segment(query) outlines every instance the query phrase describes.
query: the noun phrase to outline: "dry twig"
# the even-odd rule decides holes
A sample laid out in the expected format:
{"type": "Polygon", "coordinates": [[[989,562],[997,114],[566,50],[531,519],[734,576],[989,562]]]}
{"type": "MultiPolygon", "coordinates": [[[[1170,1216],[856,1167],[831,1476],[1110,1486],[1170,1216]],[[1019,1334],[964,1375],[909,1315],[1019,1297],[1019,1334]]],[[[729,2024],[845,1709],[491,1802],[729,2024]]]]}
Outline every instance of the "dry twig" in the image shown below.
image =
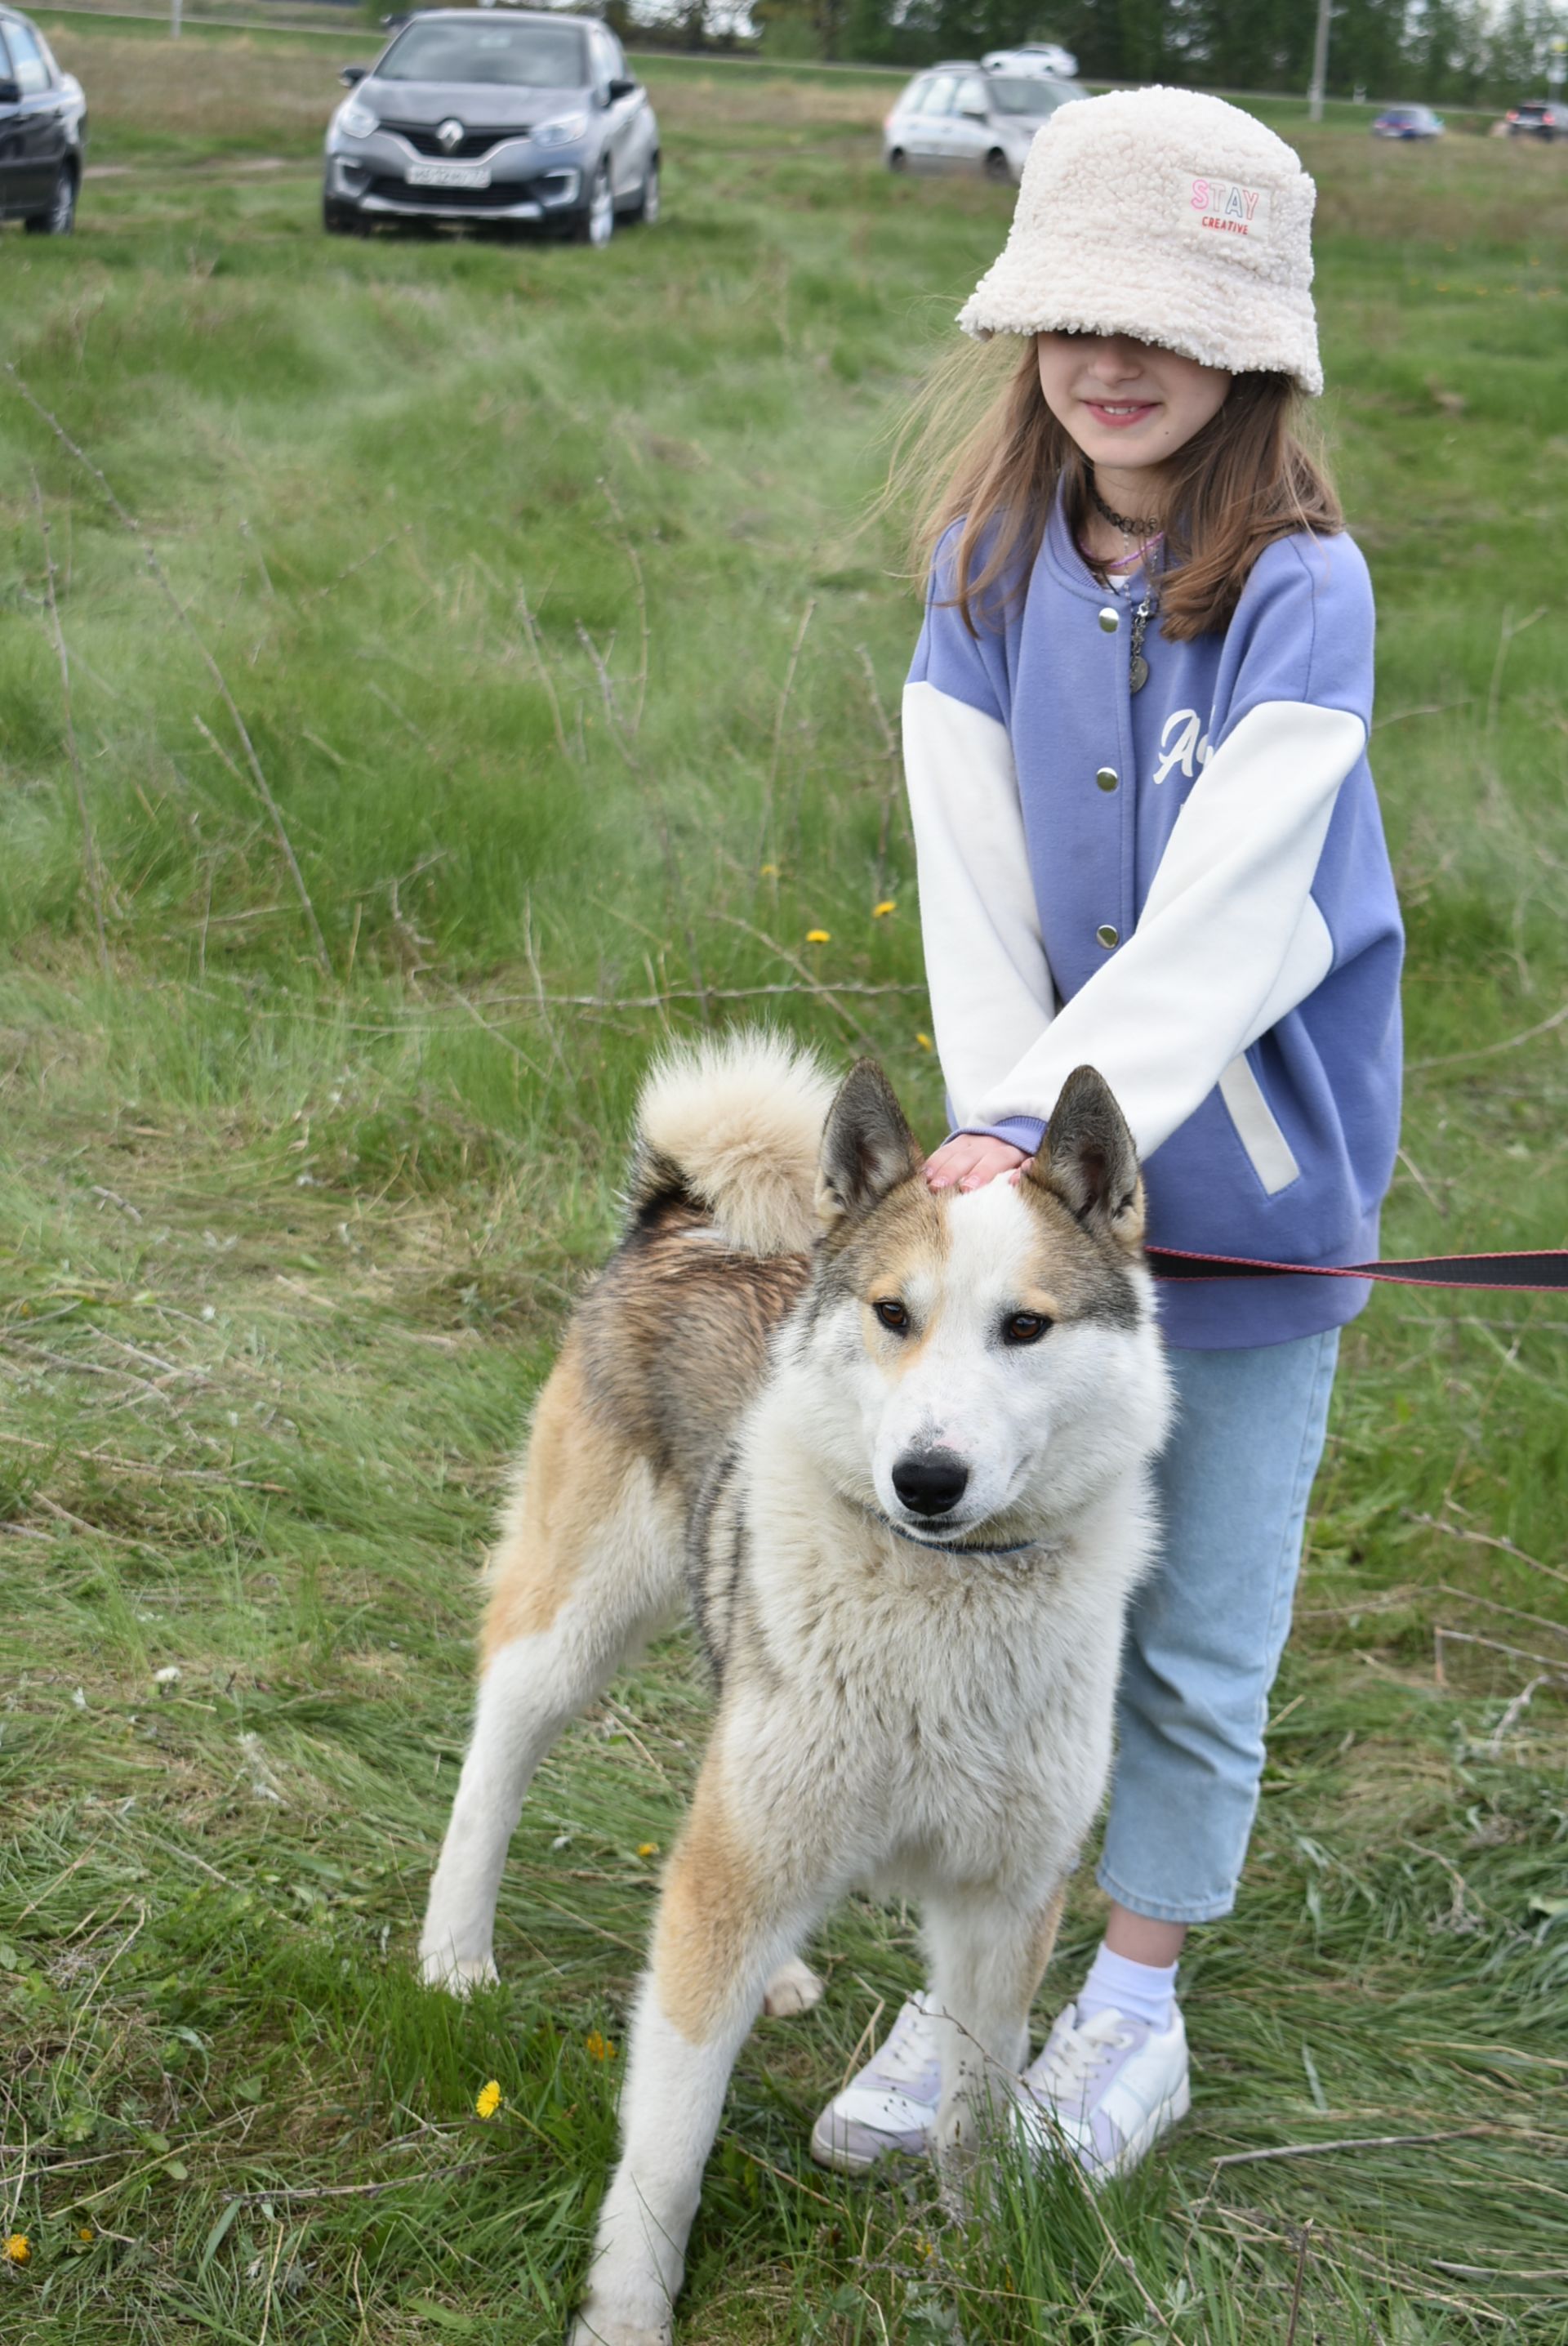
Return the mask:
{"type": "Polygon", "coordinates": [[[1492,2136],[1497,2129],[1488,2126],[1473,2126],[1425,2134],[1393,2135],[1375,2137],[1342,2137],[1318,2143],[1283,2145],[1219,2156],[1210,2162],[1215,2170],[1238,2166],[1369,2148],[1431,2145],[1457,2139],[1492,2136]]]}

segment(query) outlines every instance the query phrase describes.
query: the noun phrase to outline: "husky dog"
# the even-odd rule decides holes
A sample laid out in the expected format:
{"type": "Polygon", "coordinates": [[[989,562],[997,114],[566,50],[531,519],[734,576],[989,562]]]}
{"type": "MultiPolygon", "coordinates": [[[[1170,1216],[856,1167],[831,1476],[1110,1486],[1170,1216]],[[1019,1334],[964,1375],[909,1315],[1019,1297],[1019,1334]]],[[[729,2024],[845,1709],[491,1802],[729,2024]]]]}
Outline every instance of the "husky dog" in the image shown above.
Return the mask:
{"type": "Polygon", "coordinates": [[[772,1036],[750,1035],[666,1059],[643,1091],[625,1235],[579,1309],[538,1404],[495,1554],[474,1724],[420,1944],[425,1978],[459,1989],[490,1977],[497,1883],[528,1780],[556,1737],[689,1595],[719,1683],[717,1715],[687,1824],[668,1865],[630,2037],[622,2109],[623,2155],[605,2201],[577,2346],[668,2346],[686,2243],[734,2058],[759,2008],[802,2009],[820,1992],[797,1953],[825,1909],[857,1884],[919,1899],[943,2047],[938,2151],[961,2149],[986,2097],[1023,2066],[1030,2006],[1052,1946],[1065,1881],[1105,1786],[1125,1603],[1151,1555],[1148,1468],[1165,1436],[1171,1404],[1142,1245],[1143,1194],[1128,1128],[1101,1076],[1080,1068],[1061,1094],[1046,1145],[1016,1182],[932,1195],[913,1136],[880,1067],[862,1060],[834,1093],[817,1062],[772,1036]]]}

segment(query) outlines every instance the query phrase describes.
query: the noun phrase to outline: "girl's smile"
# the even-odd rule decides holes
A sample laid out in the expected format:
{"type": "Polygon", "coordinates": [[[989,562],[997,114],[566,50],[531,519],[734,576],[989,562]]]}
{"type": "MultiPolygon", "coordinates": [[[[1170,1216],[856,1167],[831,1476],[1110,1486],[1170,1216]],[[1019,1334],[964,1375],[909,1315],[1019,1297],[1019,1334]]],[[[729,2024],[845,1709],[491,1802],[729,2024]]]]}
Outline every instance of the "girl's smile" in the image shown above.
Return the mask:
{"type": "Polygon", "coordinates": [[[1039,379],[1046,405],[1095,468],[1109,501],[1125,500],[1128,510],[1149,514],[1158,504],[1153,483],[1121,477],[1164,465],[1220,410],[1230,389],[1231,375],[1165,349],[1125,335],[1102,336],[1053,331],[1036,336],[1039,379]]]}

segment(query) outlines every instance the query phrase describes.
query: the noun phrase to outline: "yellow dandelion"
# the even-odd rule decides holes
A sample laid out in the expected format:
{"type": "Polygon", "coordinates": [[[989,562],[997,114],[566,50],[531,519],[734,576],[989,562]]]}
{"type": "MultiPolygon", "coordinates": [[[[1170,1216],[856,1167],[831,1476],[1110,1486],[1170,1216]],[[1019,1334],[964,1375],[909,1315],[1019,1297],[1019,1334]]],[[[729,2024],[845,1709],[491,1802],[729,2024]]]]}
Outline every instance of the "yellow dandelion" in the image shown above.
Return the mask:
{"type": "Polygon", "coordinates": [[[15,2233],[5,2238],[4,2245],[4,2252],[6,2259],[16,2265],[25,2265],[30,2261],[32,2254],[30,2240],[26,2235],[22,2233],[15,2233]]]}
{"type": "Polygon", "coordinates": [[[773,879],[779,877],[779,866],[774,862],[765,862],[759,866],[759,876],[768,879],[773,879]]]}
{"type": "Polygon", "coordinates": [[[872,918],[880,919],[897,912],[897,900],[887,899],[880,902],[873,906],[872,918]]]}
{"type": "Polygon", "coordinates": [[[830,933],[822,928],[815,928],[807,932],[805,941],[809,944],[824,944],[830,942],[830,933]]]}
{"type": "Polygon", "coordinates": [[[647,1841],[637,1845],[636,1853],[639,1859],[650,1858],[659,1853],[659,1845],[651,1841],[647,1841]]]}
{"type": "Polygon", "coordinates": [[[475,2106],[476,2115],[484,2121],[493,2117],[502,2106],[503,2096],[499,2082],[493,2079],[485,2084],[476,2098],[475,2106]]]}
{"type": "Polygon", "coordinates": [[[930,1051],[933,1046],[931,1035],[923,1032],[917,1031],[914,1038],[917,1045],[922,1050],[930,1051]]]}
{"type": "Polygon", "coordinates": [[[613,2061],[616,2056],[616,2048],[613,2041],[606,2039],[596,2030],[587,2035],[585,2041],[585,2049],[592,2059],[601,2062],[613,2061]]]}
{"type": "Polygon", "coordinates": [[[917,2251],[923,2259],[933,2259],[936,2253],[933,2243],[929,2239],[922,2236],[917,2238],[914,2244],[917,2251]]]}
{"type": "Polygon", "coordinates": [[[77,2227],[76,2235],[78,2240],[84,2243],[91,2243],[96,2236],[94,2229],[90,2225],[82,2225],[77,2227]]]}

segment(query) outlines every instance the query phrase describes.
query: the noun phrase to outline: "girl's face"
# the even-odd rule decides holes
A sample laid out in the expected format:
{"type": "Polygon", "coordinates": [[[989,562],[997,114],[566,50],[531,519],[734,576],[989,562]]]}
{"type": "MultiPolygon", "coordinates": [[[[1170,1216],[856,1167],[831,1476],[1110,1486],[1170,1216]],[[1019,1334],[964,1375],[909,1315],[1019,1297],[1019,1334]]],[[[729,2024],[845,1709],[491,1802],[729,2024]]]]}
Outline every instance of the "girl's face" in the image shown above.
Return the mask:
{"type": "Polygon", "coordinates": [[[1231,375],[1162,348],[1129,338],[1052,332],[1036,336],[1039,375],[1045,403],[1093,464],[1125,473],[1157,465],[1173,456],[1219,411],[1229,391],[1231,375]]]}

